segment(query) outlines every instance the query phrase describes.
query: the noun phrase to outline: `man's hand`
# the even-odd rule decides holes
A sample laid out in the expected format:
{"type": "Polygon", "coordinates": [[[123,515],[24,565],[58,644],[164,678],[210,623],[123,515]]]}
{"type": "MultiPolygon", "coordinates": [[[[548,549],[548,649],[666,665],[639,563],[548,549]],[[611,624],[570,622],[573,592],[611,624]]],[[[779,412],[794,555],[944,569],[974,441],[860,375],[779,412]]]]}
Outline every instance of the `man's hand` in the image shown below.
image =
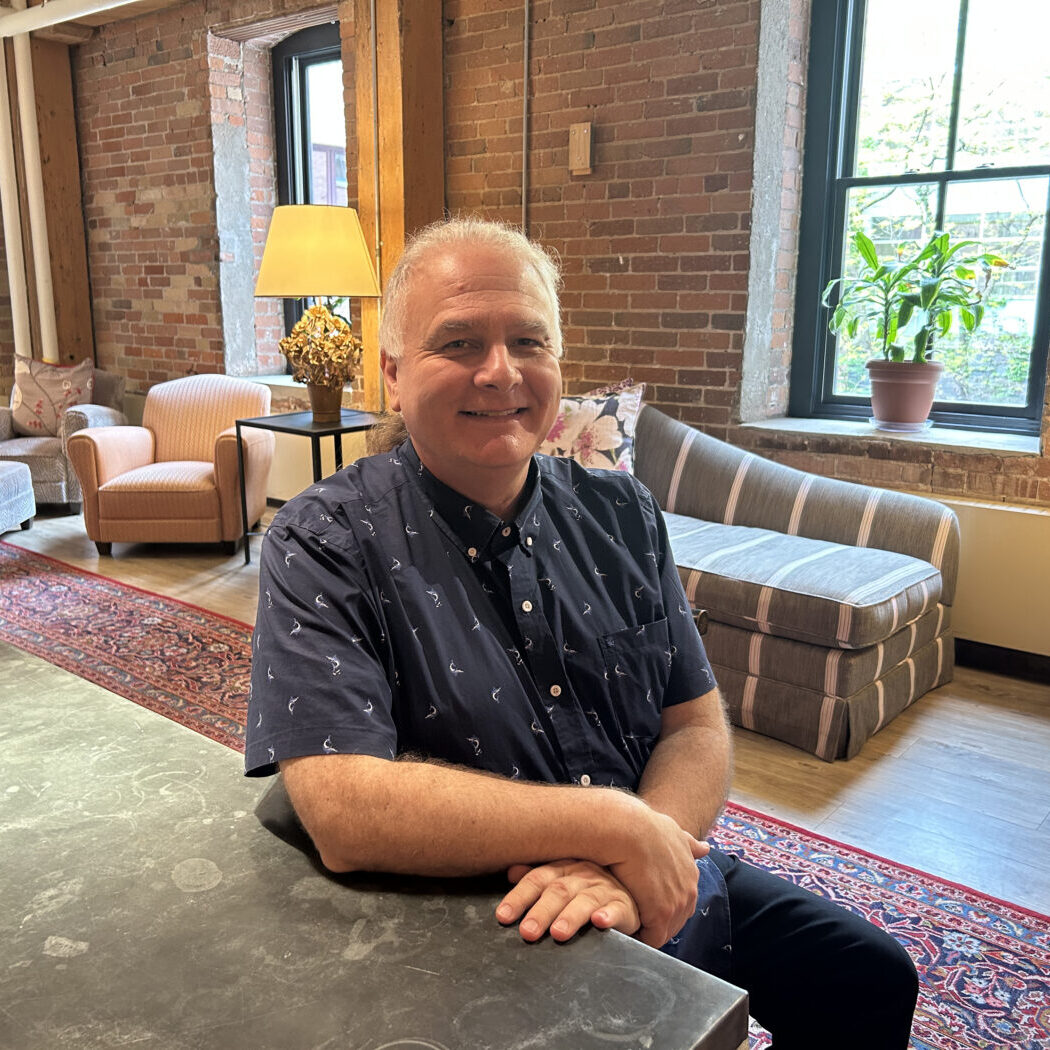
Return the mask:
{"type": "Polygon", "coordinates": [[[630,848],[619,858],[608,863],[609,870],[627,889],[637,904],[641,926],[637,936],[644,944],[659,948],[679,931],[694,913],[697,900],[697,873],[695,862],[710,852],[710,846],[682,829],[673,819],[654,810],[647,810],[650,820],[630,839],[630,848]]]}
{"type": "Polygon", "coordinates": [[[632,935],[641,927],[636,903],[624,886],[608,870],[593,862],[567,859],[532,867],[522,864],[511,866],[507,876],[516,885],[503,899],[496,910],[497,920],[506,925],[522,919],[518,930],[526,941],[537,941],[547,932],[557,941],[567,941],[589,922],[599,928],[613,928],[632,935]]]}

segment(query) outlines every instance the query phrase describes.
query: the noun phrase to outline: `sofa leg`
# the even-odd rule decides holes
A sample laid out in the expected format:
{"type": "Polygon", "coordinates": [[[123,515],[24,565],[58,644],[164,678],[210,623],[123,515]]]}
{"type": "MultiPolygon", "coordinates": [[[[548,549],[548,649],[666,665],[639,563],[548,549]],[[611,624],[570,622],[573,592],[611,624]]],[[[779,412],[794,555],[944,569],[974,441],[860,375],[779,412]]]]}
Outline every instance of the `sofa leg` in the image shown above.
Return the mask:
{"type": "Polygon", "coordinates": [[[30,518],[22,522],[20,526],[22,530],[29,530],[32,526],[34,519],[30,518]]]}
{"type": "Polygon", "coordinates": [[[222,549],[224,554],[231,556],[237,552],[238,545],[238,541],[234,540],[229,541],[222,541],[222,549]]]}
{"type": "Polygon", "coordinates": [[[98,551],[101,556],[111,556],[112,552],[112,542],[106,542],[96,541],[95,545],[98,551]]]}
{"type": "Polygon", "coordinates": [[[67,505],[69,515],[79,515],[82,511],[82,503],[70,501],[67,505]]]}

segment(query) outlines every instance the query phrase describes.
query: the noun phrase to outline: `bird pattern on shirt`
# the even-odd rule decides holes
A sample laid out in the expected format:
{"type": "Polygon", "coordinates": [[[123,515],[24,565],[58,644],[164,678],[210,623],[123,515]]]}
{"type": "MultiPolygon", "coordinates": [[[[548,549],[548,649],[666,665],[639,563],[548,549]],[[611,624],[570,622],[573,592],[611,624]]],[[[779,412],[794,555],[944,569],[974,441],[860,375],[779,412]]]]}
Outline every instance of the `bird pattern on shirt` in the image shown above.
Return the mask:
{"type": "MultiPolygon", "coordinates": [[[[637,602],[647,618],[654,599],[644,572],[590,563],[590,582],[561,536],[538,543],[552,526],[539,510],[528,515],[525,526],[502,527],[503,554],[471,555],[432,505],[424,513],[398,530],[404,546],[419,542],[433,550],[438,538],[453,572],[432,573],[425,563],[408,562],[397,544],[386,546],[385,575],[376,593],[383,624],[391,611],[409,618],[408,630],[419,646],[410,665],[428,667],[430,700],[417,708],[419,724],[435,725],[447,717],[464,724],[465,755],[475,758],[501,754],[498,738],[519,719],[525,734],[550,741],[552,730],[562,752],[575,732],[575,717],[629,751],[652,740],[651,728],[640,733],[631,722],[607,725],[595,707],[583,711],[572,684],[585,664],[604,663],[600,677],[612,687],[633,689],[637,709],[654,710],[653,686],[636,678],[653,674],[650,653],[661,637],[660,656],[670,669],[676,650],[659,634],[647,637],[647,620],[639,625],[629,607],[637,602]],[[577,629],[591,617],[597,599],[620,606],[637,647],[623,661],[614,650],[618,631],[603,639],[577,629]],[[493,617],[489,603],[505,593],[517,623],[493,617]],[[563,624],[562,635],[555,643],[551,623],[562,618],[557,609],[567,602],[576,610],[563,624]],[[506,661],[507,681],[494,685],[491,673],[496,652],[506,661]],[[478,640],[466,652],[447,648],[461,631],[478,640]],[[506,711],[494,725],[478,714],[482,697],[491,710],[506,711]],[[533,604],[531,615],[521,613],[521,595],[533,604]],[[551,703],[547,694],[555,686],[561,690],[551,703]],[[502,570],[505,583],[495,587],[502,570]]],[[[376,624],[369,633],[346,632],[343,614],[329,589],[315,592],[312,612],[301,606],[286,633],[292,644],[308,633],[301,668],[284,667],[285,674],[301,671],[306,686],[317,677],[306,666],[319,638],[342,639],[346,651],[327,649],[322,658],[328,680],[338,677],[349,699],[362,685],[360,658],[375,662],[376,624]]],[[[359,522],[361,542],[379,542],[380,556],[390,532],[377,522],[382,505],[375,500],[360,504],[368,517],[315,516],[315,531],[302,530],[297,551],[287,542],[269,570],[280,578],[280,595],[301,594],[314,577],[308,543],[342,542],[339,522],[359,522]]],[[[383,726],[419,683],[389,667],[387,693],[364,698],[358,709],[370,719],[383,712],[383,726]]],[[[320,753],[344,752],[359,747],[350,729],[316,724],[320,753]]],[[[609,529],[630,502],[612,494],[603,532],[610,547],[625,548],[624,541],[609,529]]],[[[310,691],[300,688],[287,712],[298,721],[313,706],[310,691]]],[[[472,503],[462,504],[459,518],[472,527],[489,514],[472,503]]],[[[270,616],[288,612],[282,603],[271,604],[273,588],[268,588],[266,607],[260,613],[263,632],[270,616]]],[[[573,521],[583,520],[582,505],[575,499],[561,506],[573,521]]],[[[394,753],[391,740],[377,738],[370,746],[383,754],[394,753]]],[[[497,771],[520,776],[521,763],[508,761],[497,771]]],[[[691,620],[691,614],[676,602],[674,612],[691,620]]],[[[256,728],[266,729],[261,708],[256,728]]],[[[656,561],[655,550],[644,550],[644,556],[656,561]]],[[[572,489],[579,498],[580,481],[572,489]]],[[[385,627],[377,635],[385,643],[385,627]]]]}

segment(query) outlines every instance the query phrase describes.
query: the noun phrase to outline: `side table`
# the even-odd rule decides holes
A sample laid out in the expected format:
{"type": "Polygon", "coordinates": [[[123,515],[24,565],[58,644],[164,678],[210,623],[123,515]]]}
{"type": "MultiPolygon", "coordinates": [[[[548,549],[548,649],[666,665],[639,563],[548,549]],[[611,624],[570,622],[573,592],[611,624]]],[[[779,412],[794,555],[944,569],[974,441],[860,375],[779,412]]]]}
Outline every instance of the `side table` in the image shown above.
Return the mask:
{"type": "Polygon", "coordinates": [[[241,427],[248,427],[309,437],[311,443],[313,476],[314,484],[322,478],[321,455],[321,438],[332,436],[337,471],[343,468],[341,438],[343,434],[367,430],[377,422],[377,417],[372,413],[342,408],[340,421],[328,423],[316,422],[311,411],[304,411],[235,420],[236,429],[245,565],[250,563],[249,525],[247,518],[243,448],[241,441],[241,427]]]}

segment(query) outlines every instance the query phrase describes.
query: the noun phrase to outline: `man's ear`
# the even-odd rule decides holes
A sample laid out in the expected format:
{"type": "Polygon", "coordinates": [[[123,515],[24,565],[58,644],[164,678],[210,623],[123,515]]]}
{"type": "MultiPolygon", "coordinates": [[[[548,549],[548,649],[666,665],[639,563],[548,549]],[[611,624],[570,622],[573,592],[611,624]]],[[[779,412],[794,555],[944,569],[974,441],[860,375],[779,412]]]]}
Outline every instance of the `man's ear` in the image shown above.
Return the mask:
{"type": "Polygon", "coordinates": [[[380,357],[380,364],[387,396],[387,409],[396,412],[400,411],[400,400],[398,394],[398,384],[397,380],[398,362],[388,356],[386,350],[381,350],[380,357]]]}

